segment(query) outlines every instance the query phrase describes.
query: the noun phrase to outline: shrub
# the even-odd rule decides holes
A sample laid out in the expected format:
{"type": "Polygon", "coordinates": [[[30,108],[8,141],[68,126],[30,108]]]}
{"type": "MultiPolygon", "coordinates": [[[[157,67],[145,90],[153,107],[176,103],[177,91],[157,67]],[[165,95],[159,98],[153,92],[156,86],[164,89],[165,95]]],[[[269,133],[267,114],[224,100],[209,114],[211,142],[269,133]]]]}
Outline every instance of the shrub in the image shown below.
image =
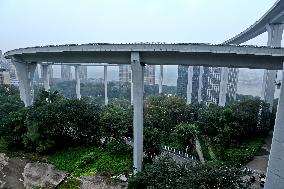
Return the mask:
{"type": "Polygon", "coordinates": [[[247,163],[252,160],[255,155],[257,155],[257,154],[263,143],[263,140],[261,139],[254,139],[256,140],[248,141],[247,141],[240,145],[239,146],[231,147],[227,149],[221,148],[217,149],[216,154],[225,164],[235,166],[243,165],[246,163],[247,163]]]}
{"type": "Polygon", "coordinates": [[[75,145],[82,145],[95,144],[99,143],[100,138],[99,119],[100,110],[99,106],[87,103],[83,100],[71,99],[65,99],[55,93],[51,94],[43,92],[33,106],[29,108],[27,118],[27,132],[25,135],[25,145],[26,147],[39,152],[46,152],[56,148],[67,147],[75,145]]]}
{"type": "Polygon", "coordinates": [[[257,137],[265,135],[270,128],[270,121],[271,113],[269,112],[269,108],[267,104],[257,99],[252,100],[248,100],[243,102],[239,102],[227,105],[224,107],[220,107],[212,105],[208,107],[205,107],[199,110],[198,121],[197,123],[199,127],[200,133],[205,136],[209,139],[211,144],[223,146],[226,148],[236,144],[240,144],[244,141],[251,138],[252,134],[257,137]]]}
{"type": "Polygon", "coordinates": [[[109,153],[113,154],[122,155],[131,155],[132,153],[132,147],[123,142],[111,141],[113,142],[111,142],[106,145],[106,149],[109,153]]]}
{"type": "Polygon", "coordinates": [[[27,131],[27,128],[25,122],[27,113],[26,109],[23,108],[23,109],[10,113],[2,122],[0,126],[0,135],[4,141],[5,141],[9,148],[17,148],[19,149],[23,147],[23,140],[24,136],[27,131]]]}
{"type": "Polygon", "coordinates": [[[152,165],[147,165],[143,171],[135,175],[130,179],[129,184],[129,189],[140,189],[153,188],[157,189],[172,188],[180,188],[211,189],[217,188],[236,189],[245,189],[249,188],[249,181],[242,178],[247,174],[241,170],[236,168],[230,167],[211,165],[206,164],[204,165],[198,163],[188,162],[183,164],[177,163],[173,160],[167,157],[163,157],[154,162],[152,165]]]}

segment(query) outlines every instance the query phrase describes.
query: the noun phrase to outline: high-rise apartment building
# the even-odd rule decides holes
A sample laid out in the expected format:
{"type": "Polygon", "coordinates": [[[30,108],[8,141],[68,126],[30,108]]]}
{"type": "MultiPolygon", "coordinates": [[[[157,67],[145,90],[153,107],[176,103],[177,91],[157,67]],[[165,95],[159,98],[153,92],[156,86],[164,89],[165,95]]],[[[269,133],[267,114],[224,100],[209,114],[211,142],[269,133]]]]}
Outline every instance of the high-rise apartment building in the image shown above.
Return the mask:
{"type": "Polygon", "coordinates": [[[61,68],[61,79],[65,81],[69,81],[72,80],[71,66],[67,65],[62,65],[61,68]]]}
{"type": "Polygon", "coordinates": [[[80,66],[79,69],[79,77],[82,82],[86,82],[87,80],[87,66],[80,66]]]}
{"type": "Polygon", "coordinates": [[[9,73],[6,69],[2,68],[0,68],[0,85],[5,84],[11,84],[10,78],[10,74],[9,73]]]}
{"type": "Polygon", "coordinates": [[[9,74],[9,84],[18,85],[19,83],[16,72],[16,69],[14,65],[13,65],[11,60],[7,59],[5,59],[3,55],[1,49],[0,52],[0,68],[5,69],[4,74],[6,79],[8,77],[7,74],[9,74]]]}
{"type": "MultiPolygon", "coordinates": [[[[145,67],[144,74],[144,84],[149,85],[154,85],[155,83],[155,65],[148,65],[145,67]]],[[[119,81],[122,82],[130,82],[131,80],[131,66],[129,65],[120,65],[119,68],[119,81]]]]}
{"type": "MultiPolygon", "coordinates": [[[[191,98],[190,102],[193,103],[202,102],[206,104],[219,104],[220,98],[220,93],[222,82],[221,83],[222,73],[223,69],[219,67],[213,67],[193,66],[192,70],[192,77],[189,81],[193,82],[192,83],[191,98]]],[[[237,89],[238,75],[238,68],[228,68],[228,79],[225,85],[227,85],[227,93],[226,97],[227,101],[235,100],[236,96],[237,89]]],[[[187,96],[188,74],[189,66],[178,66],[177,94],[179,96],[186,98],[187,96]]]]}

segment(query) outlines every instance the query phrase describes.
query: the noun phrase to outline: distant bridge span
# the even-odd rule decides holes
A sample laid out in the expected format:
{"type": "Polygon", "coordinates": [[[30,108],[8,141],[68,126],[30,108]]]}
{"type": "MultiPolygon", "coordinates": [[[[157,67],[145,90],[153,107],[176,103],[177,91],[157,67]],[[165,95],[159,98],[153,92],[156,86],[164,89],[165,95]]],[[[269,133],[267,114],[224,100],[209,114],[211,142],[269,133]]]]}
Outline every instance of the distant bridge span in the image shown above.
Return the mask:
{"type": "Polygon", "coordinates": [[[283,24],[284,22],[284,1],[282,0],[277,0],[275,4],[256,22],[251,26],[239,34],[232,38],[224,42],[223,44],[241,44],[254,38],[260,35],[268,30],[268,25],[274,25],[283,24]]]}

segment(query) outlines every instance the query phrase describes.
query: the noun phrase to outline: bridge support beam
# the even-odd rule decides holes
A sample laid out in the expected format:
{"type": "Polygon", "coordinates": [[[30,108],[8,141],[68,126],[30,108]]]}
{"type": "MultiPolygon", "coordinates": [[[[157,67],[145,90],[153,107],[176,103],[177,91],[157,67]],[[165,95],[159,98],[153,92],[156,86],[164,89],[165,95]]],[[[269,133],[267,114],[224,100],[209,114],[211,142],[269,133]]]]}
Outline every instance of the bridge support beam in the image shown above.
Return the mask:
{"type": "MultiPolygon", "coordinates": [[[[282,77],[282,82],[279,100],[274,129],[273,136],[268,165],[267,173],[266,178],[265,189],[277,189],[282,187],[280,186],[284,186],[284,163],[283,165],[284,157],[284,115],[284,77],[282,77]]],[[[283,66],[283,75],[284,73],[284,64],[283,66]]]]}
{"type": "Polygon", "coordinates": [[[188,77],[187,92],[187,104],[191,104],[192,100],[192,87],[193,71],[193,66],[189,66],[188,69],[188,77]]]}
{"type": "Polygon", "coordinates": [[[221,72],[221,79],[220,86],[219,101],[219,106],[225,106],[226,102],[227,89],[228,81],[228,73],[229,71],[227,67],[223,67],[221,72]]]}
{"type": "Polygon", "coordinates": [[[107,76],[107,66],[104,66],[104,88],[105,92],[104,90],[105,94],[104,93],[105,97],[105,105],[108,105],[108,87],[107,83],[108,85],[107,76]]]}
{"type": "Polygon", "coordinates": [[[204,70],[203,66],[200,66],[199,69],[199,80],[198,95],[198,103],[201,103],[202,101],[202,94],[203,82],[203,78],[204,70]]]}
{"type": "Polygon", "coordinates": [[[50,83],[49,79],[50,77],[48,73],[49,69],[49,65],[41,65],[42,72],[43,74],[42,73],[43,77],[43,82],[45,92],[46,91],[50,90],[50,85],[49,81],[50,83]]]}
{"type": "Polygon", "coordinates": [[[76,95],[77,99],[81,99],[80,87],[80,83],[79,68],[80,68],[77,64],[75,67],[75,73],[76,87],[76,95]]]}
{"type": "Polygon", "coordinates": [[[132,78],[133,86],[133,106],[134,110],[133,125],[134,136],[133,153],[133,161],[134,163],[133,168],[134,174],[140,171],[141,171],[142,167],[143,155],[143,102],[144,80],[144,67],[145,66],[141,65],[139,52],[132,52],[131,55],[132,78]]]}
{"type": "MultiPolygon", "coordinates": [[[[263,81],[262,92],[261,96],[265,102],[269,103],[270,105],[270,110],[272,111],[274,97],[275,89],[275,82],[277,71],[275,70],[265,70],[264,72],[263,81]]],[[[282,24],[271,24],[267,26],[268,36],[268,41],[267,46],[270,47],[281,47],[281,44],[284,25],[282,24]]]]}
{"type": "Polygon", "coordinates": [[[159,81],[159,94],[162,94],[163,92],[163,88],[162,90],[163,84],[163,65],[160,65],[159,81]]]}
{"type": "Polygon", "coordinates": [[[21,100],[24,102],[25,106],[26,107],[31,106],[33,102],[34,98],[33,81],[35,71],[37,64],[38,63],[27,63],[16,60],[13,61],[13,62],[16,68],[17,75],[19,80],[19,87],[21,100]]]}

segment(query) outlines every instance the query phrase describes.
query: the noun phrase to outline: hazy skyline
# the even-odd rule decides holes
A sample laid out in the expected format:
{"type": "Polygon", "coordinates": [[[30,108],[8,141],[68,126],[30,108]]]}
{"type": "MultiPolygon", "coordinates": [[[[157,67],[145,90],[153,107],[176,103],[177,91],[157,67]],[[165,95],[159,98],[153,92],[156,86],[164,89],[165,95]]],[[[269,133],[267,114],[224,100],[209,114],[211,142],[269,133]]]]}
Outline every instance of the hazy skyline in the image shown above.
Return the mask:
{"type": "MultiPolygon", "coordinates": [[[[221,43],[241,32],[255,22],[274,4],[276,0],[218,0],[214,1],[206,0],[122,0],[105,0],[101,1],[95,0],[82,0],[80,1],[72,0],[0,0],[0,16],[1,20],[0,49],[4,52],[17,48],[55,44],[64,44],[73,43],[77,44],[97,42],[117,43],[134,42],[177,42],[210,43],[216,44],[221,43]]],[[[176,81],[177,74],[176,66],[165,67],[165,83],[173,85],[176,81]]],[[[254,45],[266,45],[267,41],[267,35],[266,33],[246,43],[254,45]]],[[[89,68],[89,76],[97,77],[102,72],[103,68],[89,68]]],[[[55,68],[55,76],[59,76],[60,70],[55,68]]]]}

